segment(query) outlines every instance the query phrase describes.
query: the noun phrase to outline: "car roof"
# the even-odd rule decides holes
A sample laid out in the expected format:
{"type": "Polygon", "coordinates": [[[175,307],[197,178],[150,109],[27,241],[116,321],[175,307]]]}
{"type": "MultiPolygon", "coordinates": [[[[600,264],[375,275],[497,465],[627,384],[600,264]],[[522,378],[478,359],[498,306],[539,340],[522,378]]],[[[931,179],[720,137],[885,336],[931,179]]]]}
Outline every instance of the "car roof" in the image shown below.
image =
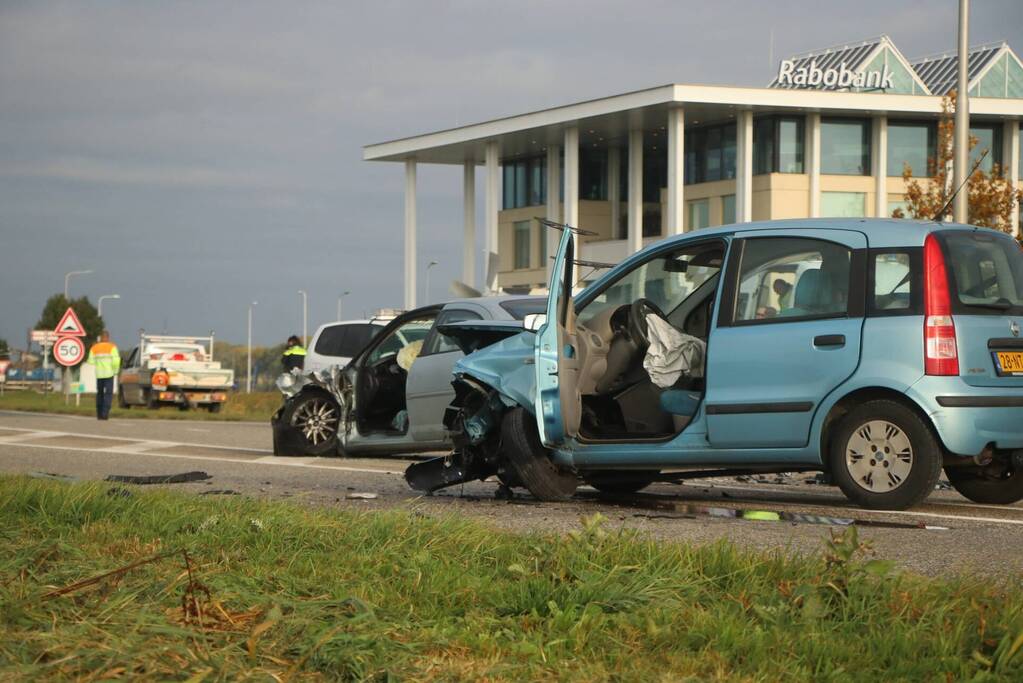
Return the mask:
{"type": "Polygon", "coordinates": [[[970,225],[932,221],[886,218],[800,218],[794,219],[776,220],[727,225],[687,232],[670,238],[657,244],[664,244],[670,240],[675,241],[688,240],[697,236],[724,236],[737,232],[796,229],[835,230],[850,230],[865,233],[869,244],[872,248],[922,246],[927,235],[935,231],[951,229],[984,230],[989,229],[970,225]]]}

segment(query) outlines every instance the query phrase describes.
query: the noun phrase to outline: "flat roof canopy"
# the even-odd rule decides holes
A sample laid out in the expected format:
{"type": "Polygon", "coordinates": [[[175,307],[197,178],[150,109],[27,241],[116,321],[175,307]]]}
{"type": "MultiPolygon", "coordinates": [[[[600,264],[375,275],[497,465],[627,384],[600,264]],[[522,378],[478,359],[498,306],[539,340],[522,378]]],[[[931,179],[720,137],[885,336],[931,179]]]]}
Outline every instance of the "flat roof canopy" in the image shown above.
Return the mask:
{"type": "MultiPolygon", "coordinates": [[[[600,145],[615,139],[626,140],[629,129],[658,130],[665,125],[668,109],[679,106],[685,108],[686,124],[726,120],[742,110],[751,110],[759,114],[816,112],[826,115],[867,116],[881,113],[891,116],[926,118],[937,117],[941,111],[941,98],[934,96],[757,88],[671,84],[623,94],[365,146],[363,160],[394,161],[413,159],[423,163],[461,164],[467,161],[483,164],[486,141],[498,140],[504,158],[540,153],[548,144],[561,144],[565,127],[579,126],[581,145],[600,145]]],[[[970,97],[970,115],[976,119],[1023,119],[1023,100],[970,97]]]]}

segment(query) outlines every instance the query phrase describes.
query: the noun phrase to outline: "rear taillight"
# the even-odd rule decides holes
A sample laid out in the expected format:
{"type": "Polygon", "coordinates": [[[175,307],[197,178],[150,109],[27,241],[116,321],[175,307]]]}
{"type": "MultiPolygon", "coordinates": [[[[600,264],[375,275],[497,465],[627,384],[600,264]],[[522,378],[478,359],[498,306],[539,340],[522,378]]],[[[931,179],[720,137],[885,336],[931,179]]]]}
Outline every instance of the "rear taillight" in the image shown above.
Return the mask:
{"type": "Polygon", "coordinates": [[[954,320],[951,313],[951,304],[945,259],[936,237],[932,234],[926,238],[924,246],[924,292],[925,314],[924,339],[925,345],[925,371],[926,375],[957,376],[959,371],[954,320]]]}

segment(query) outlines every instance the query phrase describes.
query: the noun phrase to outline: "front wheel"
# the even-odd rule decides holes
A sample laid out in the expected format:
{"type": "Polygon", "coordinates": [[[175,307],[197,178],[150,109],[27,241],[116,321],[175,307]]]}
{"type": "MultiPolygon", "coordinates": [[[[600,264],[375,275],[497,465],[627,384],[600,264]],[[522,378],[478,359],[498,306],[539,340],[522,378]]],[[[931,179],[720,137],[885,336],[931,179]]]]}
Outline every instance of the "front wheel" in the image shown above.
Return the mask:
{"type": "Polygon", "coordinates": [[[550,453],[541,443],[533,416],[520,407],[507,412],[502,423],[502,449],[518,479],[533,496],[542,501],[557,501],[569,499],[576,490],[578,482],[574,474],[565,471],[555,465],[550,458],[550,453]]]}
{"type": "Polygon", "coordinates": [[[950,483],[955,490],[968,499],[976,503],[1005,505],[1023,500],[1023,471],[1007,467],[1000,473],[992,473],[975,466],[965,466],[961,467],[947,467],[945,471],[950,483]]]}
{"type": "Polygon", "coordinates": [[[884,510],[903,510],[922,502],[934,489],[940,475],[942,462],[941,449],[929,426],[910,408],[891,400],[871,400],[853,409],[839,423],[830,447],[829,464],[834,480],[849,499],[865,508],[884,510]]]}
{"type": "Polygon", "coordinates": [[[340,421],[340,408],[336,401],[322,393],[315,392],[301,394],[288,402],[285,406],[281,419],[290,433],[288,440],[299,448],[303,455],[322,456],[334,453],[337,448],[337,440],[340,421]]]}

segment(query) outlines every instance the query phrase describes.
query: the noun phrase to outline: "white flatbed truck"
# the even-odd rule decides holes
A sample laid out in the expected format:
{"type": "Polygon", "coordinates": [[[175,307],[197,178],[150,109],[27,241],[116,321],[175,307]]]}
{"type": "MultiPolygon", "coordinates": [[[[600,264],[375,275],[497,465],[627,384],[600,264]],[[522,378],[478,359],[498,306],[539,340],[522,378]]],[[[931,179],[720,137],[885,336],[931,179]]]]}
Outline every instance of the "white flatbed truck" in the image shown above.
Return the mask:
{"type": "Polygon", "coordinates": [[[196,337],[161,335],[146,335],[143,330],[140,334],[139,344],[124,357],[118,377],[118,402],[121,407],[144,406],[155,409],[164,405],[175,405],[184,410],[194,407],[201,407],[212,413],[219,412],[234,384],[234,371],[221,367],[220,363],[213,360],[214,336],[196,337]]]}

